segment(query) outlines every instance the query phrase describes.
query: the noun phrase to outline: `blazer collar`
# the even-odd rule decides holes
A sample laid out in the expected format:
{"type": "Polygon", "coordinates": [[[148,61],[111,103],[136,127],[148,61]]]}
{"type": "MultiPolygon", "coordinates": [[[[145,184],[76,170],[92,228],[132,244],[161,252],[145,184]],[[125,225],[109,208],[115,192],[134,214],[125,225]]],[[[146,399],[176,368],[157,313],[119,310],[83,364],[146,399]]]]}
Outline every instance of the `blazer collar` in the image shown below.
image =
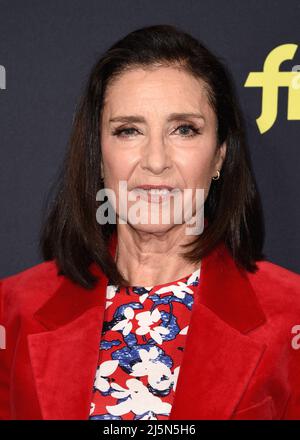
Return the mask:
{"type": "MultiPolygon", "coordinates": [[[[248,386],[249,382],[261,359],[266,346],[255,341],[246,334],[265,322],[266,318],[247,277],[244,271],[238,268],[224,245],[220,244],[208,255],[202,259],[199,289],[199,295],[195,295],[189,328],[185,344],[183,361],[181,365],[171,412],[170,419],[226,419],[230,418],[248,386]]],[[[95,288],[89,291],[72,282],[63,276],[60,286],[53,294],[35,313],[35,317],[47,331],[27,335],[29,354],[35,383],[43,419],[88,419],[95,374],[98,363],[99,347],[105,308],[105,298],[107,278],[96,265],[92,264],[91,271],[100,278],[95,288]]],[[[116,248],[116,235],[110,241],[110,249],[113,256],[116,248]]]]}
{"type": "MultiPolygon", "coordinates": [[[[253,289],[247,277],[246,271],[238,267],[223,242],[218,245],[206,256],[201,260],[201,283],[199,301],[215,313],[224,321],[241,332],[246,333],[264,322],[266,318],[253,289]]],[[[55,329],[75,319],[93,306],[104,306],[106,289],[108,278],[96,264],[92,263],[89,270],[98,277],[98,282],[92,290],[88,290],[74,283],[68,277],[63,277],[60,286],[35,314],[35,318],[47,329],[55,329]]],[[[117,237],[115,232],[110,239],[109,246],[110,253],[114,258],[117,242],[117,237]]]]}

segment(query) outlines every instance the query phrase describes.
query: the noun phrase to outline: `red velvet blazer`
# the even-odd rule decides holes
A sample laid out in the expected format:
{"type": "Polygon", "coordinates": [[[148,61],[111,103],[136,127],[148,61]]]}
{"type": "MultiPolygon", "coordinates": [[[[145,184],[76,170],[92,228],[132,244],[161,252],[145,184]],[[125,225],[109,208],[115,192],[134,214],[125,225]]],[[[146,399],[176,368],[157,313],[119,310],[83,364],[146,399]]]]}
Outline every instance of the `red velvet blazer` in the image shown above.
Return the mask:
{"type": "MultiPolygon", "coordinates": [[[[267,261],[258,262],[259,269],[254,275],[239,269],[224,245],[220,244],[206,257],[202,259],[199,294],[195,297],[185,349],[170,419],[300,419],[300,275],[267,261]]],[[[92,272],[99,276],[98,284],[92,291],[84,289],[64,276],[58,276],[55,261],[44,262],[1,281],[1,322],[6,331],[6,349],[0,349],[0,419],[88,419],[99,349],[105,305],[106,277],[95,264],[90,265],[92,272]]]]}

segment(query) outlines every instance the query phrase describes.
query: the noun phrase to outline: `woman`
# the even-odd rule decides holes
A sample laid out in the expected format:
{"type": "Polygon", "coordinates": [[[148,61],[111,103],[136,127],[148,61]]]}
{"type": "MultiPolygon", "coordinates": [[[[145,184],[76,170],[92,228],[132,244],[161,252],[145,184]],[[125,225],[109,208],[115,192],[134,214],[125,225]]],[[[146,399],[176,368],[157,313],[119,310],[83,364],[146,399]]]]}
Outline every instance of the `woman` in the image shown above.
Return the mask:
{"type": "Polygon", "coordinates": [[[41,232],[41,246],[44,262],[1,281],[1,323],[6,332],[6,348],[1,350],[0,411],[2,419],[300,419],[300,381],[298,372],[300,356],[297,340],[297,325],[300,319],[300,276],[266,260],[262,252],[264,229],[260,201],[249,157],[241,112],[229,74],[221,62],[197,40],[179,29],[168,25],[159,25],[136,30],[110,48],[94,66],[75,117],[70,144],[54,199],[41,232]],[[169,221],[163,222],[163,215],[170,213],[169,221]],[[190,229],[193,219],[199,226],[190,229]],[[152,221],[152,214],[158,216],[158,221],[152,221]]]}

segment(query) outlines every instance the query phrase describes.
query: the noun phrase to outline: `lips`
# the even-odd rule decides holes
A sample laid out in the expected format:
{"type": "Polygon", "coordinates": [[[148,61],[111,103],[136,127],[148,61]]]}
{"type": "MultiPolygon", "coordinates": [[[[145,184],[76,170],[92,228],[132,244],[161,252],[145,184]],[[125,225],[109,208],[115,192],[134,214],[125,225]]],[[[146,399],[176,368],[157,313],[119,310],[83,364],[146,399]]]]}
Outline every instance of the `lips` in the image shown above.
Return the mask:
{"type": "Polygon", "coordinates": [[[172,194],[179,191],[178,187],[177,189],[168,185],[140,185],[142,186],[135,187],[134,190],[137,194],[139,194],[141,199],[149,202],[153,202],[158,203],[166,201],[170,196],[172,194]]]}
{"type": "Polygon", "coordinates": [[[173,187],[168,185],[155,185],[143,184],[145,185],[140,185],[134,188],[136,189],[153,190],[166,190],[171,191],[176,188],[173,187]]]}

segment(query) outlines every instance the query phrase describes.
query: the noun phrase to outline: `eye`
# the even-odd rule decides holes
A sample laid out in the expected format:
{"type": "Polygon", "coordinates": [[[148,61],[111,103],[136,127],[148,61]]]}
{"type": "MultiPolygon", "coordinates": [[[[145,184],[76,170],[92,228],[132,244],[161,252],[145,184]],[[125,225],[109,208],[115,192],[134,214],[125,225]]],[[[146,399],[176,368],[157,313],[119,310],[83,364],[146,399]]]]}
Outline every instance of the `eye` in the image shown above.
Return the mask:
{"type": "Polygon", "coordinates": [[[178,126],[175,131],[179,130],[179,129],[186,133],[187,131],[191,134],[183,134],[183,137],[193,137],[198,135],[202,133],[201,132],[198,128],[194,127],[194,125],[190,124],[183,124],[179,126],[178,126]]]}
{"type": "MultiPolygon", "coordinates": [[[[181,130],[185,133],[183,133],[183,137],[193,137],[198,135],[201,134],[201,131],[193,125],[191,124],[183,124],[179,126],[178,126],[175,131],[180,130],[181,130]],[[187,134],[187,132],[189,133],[191,134],[187,134]]],[[[136,132],[138,133],[138,130],[132,127],[128,127],[126,128],[119,128],[115,129],[112,133],[112,135],[119,137],[128,137],[136,132]]]]}
{"type": "Polygon", "coordinates": [[[133,132],[137,132],[137,130],[135,128],[131,127],[127,128],[121,128],[115,129],[112,133],[112,135],[119,137],[127,137],[133,132]],[[125,133],[125,135],[122,134],[125,133]]]}

